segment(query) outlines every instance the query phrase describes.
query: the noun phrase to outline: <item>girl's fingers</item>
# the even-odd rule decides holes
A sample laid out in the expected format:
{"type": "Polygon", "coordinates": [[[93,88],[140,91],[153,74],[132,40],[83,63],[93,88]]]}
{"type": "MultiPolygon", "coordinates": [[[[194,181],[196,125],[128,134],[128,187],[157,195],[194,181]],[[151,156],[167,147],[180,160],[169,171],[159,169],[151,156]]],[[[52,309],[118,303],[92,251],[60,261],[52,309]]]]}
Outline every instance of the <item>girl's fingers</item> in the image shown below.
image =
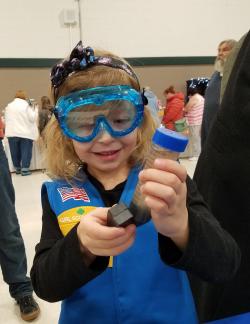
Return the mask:
{"type": "Polygon", "coordinates": [[[95,255],[100,256],[115,256],[120,254],[128,249],[134,242],[134,236],[131,236],[127,241],[120,245],[112,248],[98,248],[98,247],[91,249],[93,248],[88,249],[95,255]]]}
{"type": "Polygon", "coordinates": [[[147,170],[143,170],[140,174],[140,181],[141,179],[142,183],[149,182],[153,182],[157,183],[171,187],[175,190],[176,194],[178,192],[180,187],[183,183],[182,182],[175,174],[160,170],[156,169],[145,169],[147,170]]]}
{"type": "Polygon", "coordinates": [[[181,165],[176,161],[168,159],[161,159],[157,158],[154,162],[154,167],[157,169],[168,172],[173,174],[179,178],[181,182],[186,182],[187,172],[184,166],[181,165]]]}
{"type": "Polygon", "coordinates": [[[104,256],[115,255],[119,254],[123,252],[134,242],[135,236],[135,232],[136,228],[134,224],[129,224],[126,228],[118,227],[109,227],[106,225],[107,215],[108,208],[98,208],[83,217],[77,229],[78,235],[82,245],[88,249],[92,254],[104,256]]]}
{"type": "Polygon", "coordinates": [[[107,215],[109,208],[97,208],[91,212],[85,216],[84,215],[79,225],[81,229],[94,239],[94,238],[98,239],[100,238],[104,240],[111,240],[121,236],[122,235],[126,232],[125,228],[119,227],[109,227],[105,224],[107,224],[107,215]]]}
{"type": "Polygon", "coordinates": [[[98,238],[93,238],[88,232],[88,236],[89,237],[85,238],[85,242],[88,241],[87,244],[94,248],[100,247],[101,248],[105,249],[118,247],[124,244],[126,241],[135,236],[135,225],[131,224],[125,230],[124,234],[114,239],[108,239],[110,240],[105,239],[105,241],[102,237],[98,238]]]}
{"type": "Polygon", "coordinates": [[[141,186],[141,193],[145,196],[152,196],[163,200],[167,203],[170,204],[174,202],[177,196],[179,189],[178,192],[176,188],[176,190],[172,187],[171,186],[167,186],[164,184],[149,181],[147,182],[141,186]]]}
{"type": "Polygon", "coordinates": [[[117,238],[118,238],[126,233],[126,229],[122,227],[108,227],[105,223],[105,225],[97,223],[95,220],[91,220],[91,221],[85,223],[85,227],[84,231],[88,233],[89,236],[93,239],[101,239],[105,241],[106,240],[113,240],[117,238]]]}
{"type": "Polygon", "coordinates": [[[171,215],[173,211],[172,210],[170,206],[166,202],[161,199],[157,198],[158,197],[147,196],[145,199],[145,203],[149,209],[159,215],[166,216],[171,215]]]}

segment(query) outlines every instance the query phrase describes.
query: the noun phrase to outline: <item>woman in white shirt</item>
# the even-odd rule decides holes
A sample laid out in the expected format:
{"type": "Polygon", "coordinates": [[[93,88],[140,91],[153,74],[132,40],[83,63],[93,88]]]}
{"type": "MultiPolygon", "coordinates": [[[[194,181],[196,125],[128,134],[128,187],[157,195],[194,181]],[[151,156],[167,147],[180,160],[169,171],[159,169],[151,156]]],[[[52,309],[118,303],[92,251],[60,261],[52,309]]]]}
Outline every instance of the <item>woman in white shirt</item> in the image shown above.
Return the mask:
{"type": "Polygon", "coordinates": [[[15,168],[17,174],[28,175],[32,173],[29,168],[32,156],[33,141],[37,139],[38,135],[38,130],[37,123],[38,113],[37,109],[32,106],[27,100],[28,99],[26,93],[22,90],[18,90],[13,101],[9,103],[5,109],[5,135],[8,139],[12,161],[15,168]]]}

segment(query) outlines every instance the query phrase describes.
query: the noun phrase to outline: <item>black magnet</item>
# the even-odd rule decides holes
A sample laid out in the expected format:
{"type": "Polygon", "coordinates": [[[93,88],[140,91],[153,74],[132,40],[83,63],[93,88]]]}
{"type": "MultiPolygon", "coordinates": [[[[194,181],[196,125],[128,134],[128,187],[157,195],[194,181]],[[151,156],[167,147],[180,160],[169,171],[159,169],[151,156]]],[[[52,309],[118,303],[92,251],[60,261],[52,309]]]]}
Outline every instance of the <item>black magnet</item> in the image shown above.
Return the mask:
{"type": "Polygon", "coordinates": [[[113,206],[108,210],[107,219],[107,225],[111,227],[125,227],[129,225],[130,224],[134,223],[132,214],[129,210],[127,206],[123,203],[120,203],[113,206]]]}

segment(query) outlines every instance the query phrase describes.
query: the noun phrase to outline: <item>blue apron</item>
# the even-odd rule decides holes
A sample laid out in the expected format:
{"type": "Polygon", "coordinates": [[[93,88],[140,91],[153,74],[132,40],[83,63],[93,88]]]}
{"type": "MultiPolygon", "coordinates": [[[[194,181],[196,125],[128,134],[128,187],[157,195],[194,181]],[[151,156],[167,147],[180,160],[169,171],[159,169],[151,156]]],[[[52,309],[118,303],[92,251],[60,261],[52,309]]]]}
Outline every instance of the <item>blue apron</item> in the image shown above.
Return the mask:
{"type": "MultiPolygon", "coordinates": [[[[136,238],[133,246],[123,253],[113,258],[112,267],[108,267],[104,272],[77,290],[69,297],[62,302],[59,324],[97,324],[130,323],[153,324],[157,323],[174,324],[194,324],[198,323],[196,312],[187,276],[184,271],[175,269],[162,262],[158,252],[158,235],[153,223],[150,221],[144,225],[137,227],[136,238]]],[[[64,235],[89,211],[97,207],[104,207],[104,203],[95,187],[87,179],[75,189],[66,182],[45,182],[51,207],[58,218],[59,225],[64,235]]],[[[133,168],[130,173],[120,200],[128,206],[131,202],[138,179],[139,168],[133,168]]]]}
{"type": "Polygon", "coordinates": [[[226,318],[213,321],[207,322],[207,324],[246,324],[250,323],[250,312],[246,313],[245,313],[229,317],[226,318]]]}

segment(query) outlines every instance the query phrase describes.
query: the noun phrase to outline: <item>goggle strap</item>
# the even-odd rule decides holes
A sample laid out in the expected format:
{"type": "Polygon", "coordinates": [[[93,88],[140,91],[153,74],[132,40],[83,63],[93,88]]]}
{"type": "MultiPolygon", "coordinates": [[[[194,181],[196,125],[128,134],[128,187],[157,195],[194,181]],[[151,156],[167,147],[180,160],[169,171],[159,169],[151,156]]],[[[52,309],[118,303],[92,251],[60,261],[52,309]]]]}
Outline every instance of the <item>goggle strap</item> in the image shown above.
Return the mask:
{"type": "Polygon", "coordinates": [[[58,121],[59,118],[58,117],[58,111],[55,107],[52,111],[52,112],[58,121]]]}
{"type": "Polygon", "coordinates": [[[145,89],[144,87],[141,93],[142,101],[144,106],[147,105],[148,105],[148,100],[146,96],[145,95],[145,89]]]}

